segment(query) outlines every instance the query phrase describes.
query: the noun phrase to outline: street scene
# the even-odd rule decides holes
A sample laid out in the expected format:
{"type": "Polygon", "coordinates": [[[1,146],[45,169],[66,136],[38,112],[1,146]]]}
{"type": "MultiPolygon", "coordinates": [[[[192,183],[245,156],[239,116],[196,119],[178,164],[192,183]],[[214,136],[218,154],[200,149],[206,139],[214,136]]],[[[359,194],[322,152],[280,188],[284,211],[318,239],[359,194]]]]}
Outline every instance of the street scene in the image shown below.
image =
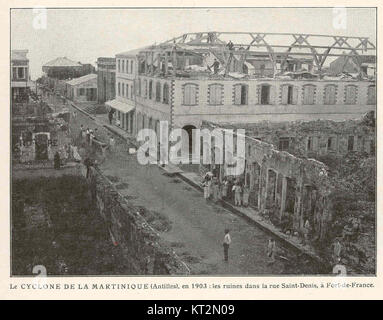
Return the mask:
{"type": "MultiPolygon", "coordinates": [[[[327,27],[302,22],[300,29],[256,28],[222,26],[222,15],[229,17],[238,14],[245,26],[254,24],[254,14],[263,17],[263,9],[252,9],[250,14],[240,10],[165,10],[155,13],[137,10],[47,9],[12,9],[11,20],[11,162],[12,166],[11,217],[11,274],[15,276],[33,275],[40,269],[47,275],[188,275],[241,276],[376,275],[376,64],[375,11],[371,9],[298,9],[329,22],[327,27]],[[155,31],[138,38],[137,26],[127,27],[118,18],[140,16],[149,19],[150,14],[174,24],[171,31],[156,28],[153,21],[147,26],[155,31]],[[188,27],[173,19],[176,13],[190,15],[191,23],[210,15],[212,25],[188,27]],[[101,20],[104,30],[99,39],[84,36],[101,20]],[[128,40],[106,38],[107,32],[116,32],[120,26],[128,40]],[[19,25],[33,24],[27,40],[19,25]],[[64,29],[67,35],[74,28],[80,31],[72,38],[61,37],[64,29]],[[56,39],[58,48],[48,48],[46,43],[56,39]]],[[[302,15],[286,9],[273,9],[276,16],[299,19],[302,15]]]]}

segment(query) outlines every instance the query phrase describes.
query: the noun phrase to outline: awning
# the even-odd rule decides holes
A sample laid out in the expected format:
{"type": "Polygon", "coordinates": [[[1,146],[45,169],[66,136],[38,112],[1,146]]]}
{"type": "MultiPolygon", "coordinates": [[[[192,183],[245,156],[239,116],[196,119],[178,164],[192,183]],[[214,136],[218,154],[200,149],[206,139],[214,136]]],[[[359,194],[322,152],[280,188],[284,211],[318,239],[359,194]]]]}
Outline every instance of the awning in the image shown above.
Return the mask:
{"type": "Polygon", "coordinates": [[[11,83],[11,87],[14,88],[20,88],[31,87],[35,84],[31,81],[12,81],[11,83]]]}
{"type": "Polygon", "coordinates": [[[136,106],[119,101],[115,100],[112,100],[105,102],[105,105],[122,112],[124,113],[128,113],[136,108],[134,107],[136,106]]]}

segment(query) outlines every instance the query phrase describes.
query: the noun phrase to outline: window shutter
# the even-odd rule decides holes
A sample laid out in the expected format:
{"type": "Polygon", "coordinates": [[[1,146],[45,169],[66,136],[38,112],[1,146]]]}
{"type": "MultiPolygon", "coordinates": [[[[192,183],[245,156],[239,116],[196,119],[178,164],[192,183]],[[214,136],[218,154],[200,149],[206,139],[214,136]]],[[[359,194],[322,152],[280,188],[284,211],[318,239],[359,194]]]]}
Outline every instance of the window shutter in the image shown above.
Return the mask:
{"type": "Polygon", "coordinates": [[[282,104],[287,104],[288,102],[288,87],[287,85],[283,85],[282,88],[282,104]]]}
{"type": "Polygon", "coordinates": [[[234,104],[236,105],[240,105],[241,103],[241,85],[235,85],[234,96],[234,104]]]}
{"type": "Polygon", "coordinates": [[[196,103],[196,87],[193,85],[188,86],[190,87],[190,95],[189,99],[190,103],[188,104],[195,105],[196,103]]]}
{"type": "Polygon", "coordinates": [[[313,142],[312,150],[317,151],[318,151],[319,143],[319,137],[316,136],[315,138],[314,136],[312,140],[313,142]]]}
{"type": "Polygon", "coordinates": [[[276,87],[274,86],[270,86],[270,98],[269,102],[270,101],[269,103],[272,105],[275,104],[276,92],[276,87]]]}
{"type": "Polygon", "coordinates": [[[293,86],[293,91],[292,104],[298,104],[298,88],[297,86],[293,86]]]}

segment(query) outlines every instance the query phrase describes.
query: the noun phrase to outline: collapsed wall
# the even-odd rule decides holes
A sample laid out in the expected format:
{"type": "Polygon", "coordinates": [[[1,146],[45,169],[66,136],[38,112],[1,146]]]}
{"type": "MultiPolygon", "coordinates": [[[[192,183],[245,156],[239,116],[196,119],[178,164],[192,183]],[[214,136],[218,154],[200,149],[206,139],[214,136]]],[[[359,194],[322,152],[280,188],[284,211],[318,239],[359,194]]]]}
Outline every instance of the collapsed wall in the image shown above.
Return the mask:
{"type": "Polygon", "coordinates": [[[112,240],[116,246],[120,247],[123,253],[123,258],[130,266],[134,270],[134,274],[146,274],[159,275],[188,274],[190,271],[186,264],[177,257],[174,252],[167,248],[164,244],[160,243],[161,240],[158,234],[147,222],[140,214],[138,208],[129,203],[124,197],[119,194],[111,182],[96,168],[91,168],[88,183],[90,187],[92,201],[96,206],[100,214],[104,220],[109,230],[112,240]]]}

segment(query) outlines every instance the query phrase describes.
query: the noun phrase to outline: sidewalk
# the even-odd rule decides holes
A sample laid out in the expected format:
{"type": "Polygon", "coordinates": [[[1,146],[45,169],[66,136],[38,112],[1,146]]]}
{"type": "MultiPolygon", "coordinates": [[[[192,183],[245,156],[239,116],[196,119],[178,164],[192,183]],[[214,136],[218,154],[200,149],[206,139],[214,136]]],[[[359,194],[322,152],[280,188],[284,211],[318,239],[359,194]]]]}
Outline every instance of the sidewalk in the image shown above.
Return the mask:
{"type": "MultiPolygon", "coordinates": [[[[255,209],[251,208],[237,207],[226,201],[221,200],[220,203],[223,207],[236,214],[244,218],[251,223],[255,224],[263,230],[275,236],[288,247],[296,251],[301,252],[305,255],[318,262],[323,263],[322,259],[317,255],[311,247],[307,245],[305,246],[300,243],[301,239],[294,236],[289,236],[281,232],[274,226],[265,220],[255,209]]],[[[192,172],[185,172],[177,166],[169,163],[163,166],[157,165],[168,174],[172,176],[177,175],[184,181],[198,190],[203,192],[201,184],[202,181],[200,176],[196,173],[192,172]]],[[[95,117],[89,114],[71,102],[72,106],[92,119],[98,124],[103,126],[107,129],[121,138],[128,141],[128,142],[136,147],[138,146],[133,136],[124,130],[114,125],[110,125],[107,118],[103,119],[101,116],[95,117]]]]}

